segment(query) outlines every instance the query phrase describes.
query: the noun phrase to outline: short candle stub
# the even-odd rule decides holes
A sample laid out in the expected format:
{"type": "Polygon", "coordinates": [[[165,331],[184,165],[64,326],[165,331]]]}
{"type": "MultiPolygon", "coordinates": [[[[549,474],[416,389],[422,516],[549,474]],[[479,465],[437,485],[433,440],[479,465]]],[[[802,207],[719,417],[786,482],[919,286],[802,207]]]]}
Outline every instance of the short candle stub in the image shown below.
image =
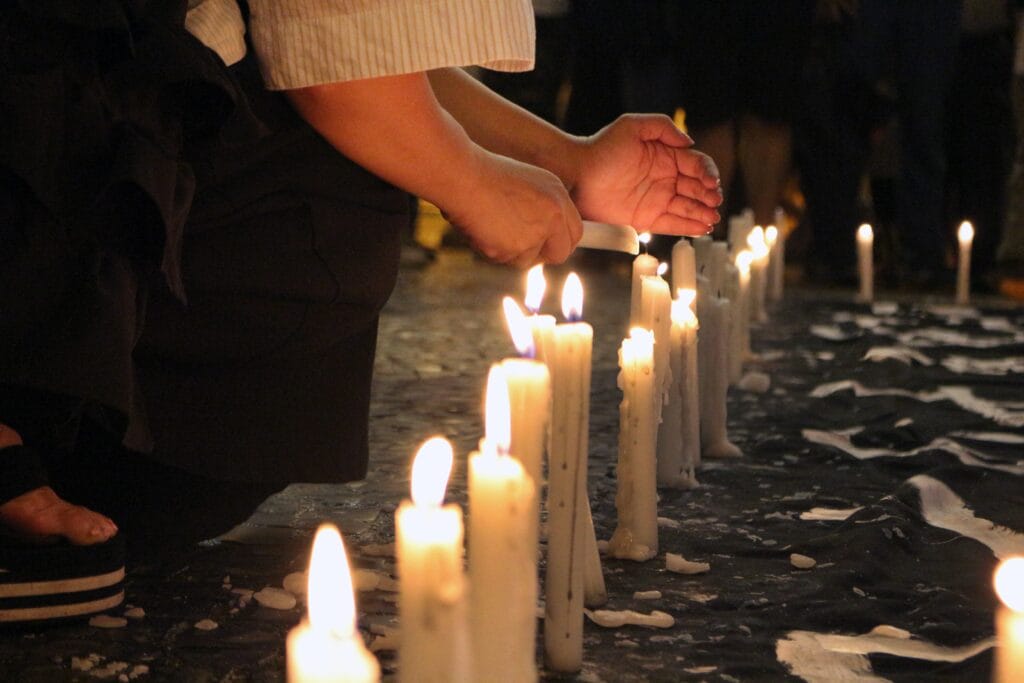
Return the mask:
{"type": "Polygon", "coordinates": [[[567,277],[563,287],[562,304],[562,308],[563,314],[567,321],[572,322],[579,322],[582,318],[583,292],[582,282],[579,277],[575,272],[571,272],[567,277]]]}
{"type": "Polygon", "coordinates": [[[1010,610],[1020,613],[1024,613],[1024,556],[1016,556],[1006,560],[998,567],[994,577],[994,587],[999,598],[1010,610]]]}

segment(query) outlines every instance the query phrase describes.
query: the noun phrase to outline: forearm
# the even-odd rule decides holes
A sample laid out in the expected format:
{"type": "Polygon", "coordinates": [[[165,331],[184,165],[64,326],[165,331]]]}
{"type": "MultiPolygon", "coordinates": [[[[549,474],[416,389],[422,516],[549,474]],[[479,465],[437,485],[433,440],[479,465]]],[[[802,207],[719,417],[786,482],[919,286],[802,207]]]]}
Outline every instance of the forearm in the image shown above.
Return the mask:
{"type": "Polygon", "coordinates": [[[373,173],[393,184],[448,210],[465,195],[467,182],[475,177],[480,155],[485,152],[474,143],[456,120],[442,108],[433,94],[426,76],[421,73],[329,84],[289,91],[288,96],[299,113],[333,146],[346,156],[373,173]]]}
{"type": "Polygon", "coordinates": [[[570,135],[495,93],[461,69],[455,67],[429,71],[430,83],[441,105],[457,120],[476,143],[491,151],[548,170],[560,178],[567,189],[572,190],[578,177],[582,139],[570,135]]]}

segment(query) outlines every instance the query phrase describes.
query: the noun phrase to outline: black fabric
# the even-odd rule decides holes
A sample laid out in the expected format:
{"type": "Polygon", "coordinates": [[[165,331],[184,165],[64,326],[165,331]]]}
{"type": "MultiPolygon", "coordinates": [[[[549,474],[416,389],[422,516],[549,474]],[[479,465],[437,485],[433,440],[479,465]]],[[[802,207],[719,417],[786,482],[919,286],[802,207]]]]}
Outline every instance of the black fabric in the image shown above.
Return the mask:
{"type": "MultiPolygon", "coordinates": [[[[198,188],[186,229],[183,266],[187,306],[158,283],[150,300],[145,330],[135,355],[155,459],[211,478],[240,481],[335,481],[362,478],[368,465],[367,418],[378,314],[391,292],[397,275],[401,231],[410,221],[408,196],[344,158],[297,116],[283,95],[265,90],[253,56],[231,68],[254,111],[269,132],[254,144],[224,145],[196,163],[198,188]]],[[[131,446],[145,447],[142,438],[132,438],[131,446]]]]}

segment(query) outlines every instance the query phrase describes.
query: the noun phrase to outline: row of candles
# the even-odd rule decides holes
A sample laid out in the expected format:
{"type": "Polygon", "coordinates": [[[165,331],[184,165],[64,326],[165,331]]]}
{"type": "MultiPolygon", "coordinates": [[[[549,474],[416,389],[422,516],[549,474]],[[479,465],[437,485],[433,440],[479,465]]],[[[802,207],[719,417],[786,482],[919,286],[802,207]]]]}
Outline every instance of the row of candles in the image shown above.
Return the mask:
{"type": "MultiPolygon", "coordinates": [[[[395,513],[400,625],[399,674],[403,681],[537,681],[535,654],[540,498],[547,452],[547,556],[544,586],[544,655],[548,669],[573,673],[583,666],[583,607],[600,607],[607,599],[587,490],[589,403],[593,330],[582,318],[583,287],[575,273],[568,276],[562,295],[563,324],[540,312],[545,285],[540,267],[529,272],[525,301],[529,316],[508,296],[502,303],[518,356],[491,366],[486,389],[485,436],[469,459],[468,573],[463,572],[463,525],[460,507],[442,502],[453,458],[451,446],[442,438],[428,439],[413,461],[412,496],[395,513]]],[[[663,264],[645,252],[634,259],[629,333],[619,349],[620,424],[616,495],[617,525],[606,550],[611,557],[645,562],[658,554],[657,487],[692,488],[701,457],[737,457],[741,454],[726,433],[726,393],[750,353],[748,324],[766,319],[766,299],[781,297],[783,239],[773,227],[763,230],[743,216],[730,222],[729,243],[703,238],[679,241],[672,250],[673,299],[663,264]]],[[[333,681],[350,683],[379,680],[379,667],[356,631],[350,578],[339,579],[345,572],[344,553],[337,530],[327,526],[316,535],[309,575],[309,618],[288,636],[288,679],[294,683],[333,681]]],[[[1000,629],[1014,634],[1024,653],[1024,614],[1000,611],[1000,629]]],[[[1022,655],[1000,668],[1024,672],[1022,655]]]]}
{"type": "MultiPolygon", "coordinates": [[[[866,223],[859,226],[856,232],[859,286],[858,299],[865,302],[872,302],[874,298],[874,274],[873,255],[874,233],[871,225],[866,223]]],[[[957,229],[958,252],[955,300],[958,305],[967,305],[970,301],[970,283],[971,253],[975,230],[970,221],[963,221],[957,229]]]]}

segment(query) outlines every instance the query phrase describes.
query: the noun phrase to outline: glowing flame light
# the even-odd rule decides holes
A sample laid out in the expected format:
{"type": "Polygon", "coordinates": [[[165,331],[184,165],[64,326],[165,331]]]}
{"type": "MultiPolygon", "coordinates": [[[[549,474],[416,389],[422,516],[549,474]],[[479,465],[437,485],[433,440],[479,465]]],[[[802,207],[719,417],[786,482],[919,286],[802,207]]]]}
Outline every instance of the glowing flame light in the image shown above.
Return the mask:
{"type": "Polygon", "coordinates": [[[528,270],[526,284],[526,293],[524,302],[528,310],[532,313],[536,314],[541,308],[546,288],[546,281],[544,276],[542,264],[537,264],[528,270]]]}
{"type": "Polygon", "coordinates": [[[582,318],[583,290],[582,282],[576,273],[572,272],[568,276],[563,287],[562,302],[562,310],[566,320],[573,322],[578,321],[582,318]]]}
{"type": "Polygon", "coordinates": [[[451,445],[445,438],[438,436],[424,442],[415,456],[412,467],[411,486],[412,499],[415,505],[439,506],[443,500],[453,461],[453,450],[451,445]]]}
{"type": "Polygon", "coordinates": [[[652,234],[649,232],[644,232],[639,234],[638,239],[641,244],[646,246],[651,242],[652,238],[652,234]]]}
{"type": "Polygon", "coordinates": [[[684,305],[692,309],[693,305],[696,300],[697,292],[695,289],[687,288],[678,288],[676,298],[684,303],[684,305]]]}
{"type": "Polygon", "coordinates": [[[994,584],[997,595],[1007,607],[1016,612],[1024,612],[1024,555],[1006,559],[998,568],[994,577],[994,584]]]}
{"type": "Polygon", "coordinates": [[[754,257],[752,252],[748,250],[743,250],[736,256],[735,263],[737,268],[741,274],[749,275],[751,265],[754,257]]]}
{"type": "Polygon", "coordinates": [[[861,225],[860,225],[857,231],[857,240],[861,242],[868,242],[873,240],[873,231],[871,225],[866,223],[861,225]]]}
{"type": "MultiPolygon", "coordinates": [[[[696,327],[698,322],[695,314],[690,306],[692,299],[684,299],[680,297],[672,301],[671,306],[671,319],[674,324],[689,327],[696,327]]],[[[693,292],[693,290],[685,290],[679,289],[680,295],[684,292],[693,292]]]]}
{"type": "Polygon", "coordinates": [[[507,296],[502,301],[507,325],[511,335],[513,343],[518,353],[522,356],[533,358],[534,354],[534,345],[530,325],[528,320],[519,307],[515,300],[507,296]]]}
{"type": "Polygon", "coordinates": [[[342,638],[348,637],[354,632],[356,615],[351,574],[342,538],[337,528],[332,525],[325,524],[318,529],[313,544],[308,575],[308,618],[311,628],[323,631],[329,631],[342,638]]]}
{"type": "Polygon", "coordinates": [[[961,244],[969,243],[973,240],[974,234],[974,229],[972,224],[968,221],[963,221],[960,225],[957,232],[958,240],[961,244]]]}
{"type": "Polygon", "coordinates": [[[770,225],[765,228],[765,240],[769,248],[774,247],[778,239],[779,233],[777,227],[774,225],[770,225]]]}
{"type": "Polygon", "coordinates": [[[766,241],[764,229],[760,226],[755,226],[750,232],[748,236],[747,241],[754,259],[761,259],[767,256],[769,251],[766,241]]]}
{"type": "Polygon", "coordinates": [[[664,276],[668,272],[669,266],[666,262],[660,262],[657,271],[657,276],[664,276]]]}
{"type": "Polygon", "coordinates": [[[511,434],[511,411],[507,379],[504,371],[499,364],[493,364],[490,369],[487,381],[485,405],[485,439],[488,444],[496,448],[499,453],[507,454],[510,448],[511,434]]]}

